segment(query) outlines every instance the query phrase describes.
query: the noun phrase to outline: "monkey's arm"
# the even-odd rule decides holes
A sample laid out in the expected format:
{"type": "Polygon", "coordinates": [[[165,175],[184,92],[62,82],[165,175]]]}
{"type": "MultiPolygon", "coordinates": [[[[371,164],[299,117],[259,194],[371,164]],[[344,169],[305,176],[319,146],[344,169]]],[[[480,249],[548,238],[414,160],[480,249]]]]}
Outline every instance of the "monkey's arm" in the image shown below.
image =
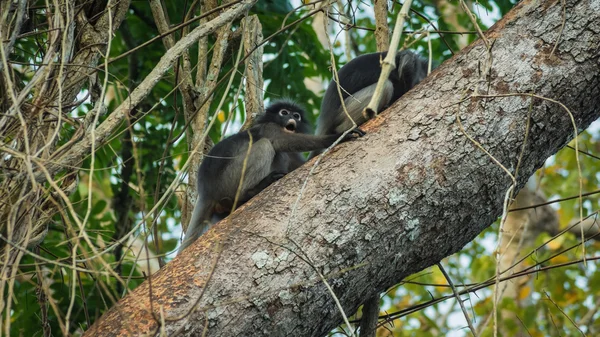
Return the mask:
{"type": "MultiPolygon", "coordinates": [[[[326,148],[332,145],[338,138],[342,137],[342,133],[330,135],[315,135],[291,133],[283,131],[279,126],[273,125],[265,125],[264,131],[266,136],[271,142],[276,152],[307,152],[326,148]]],[[[342,140],[343,141],[351,140],[364,135],[364,131],[357,128],[346,135],[342,140]]]]}

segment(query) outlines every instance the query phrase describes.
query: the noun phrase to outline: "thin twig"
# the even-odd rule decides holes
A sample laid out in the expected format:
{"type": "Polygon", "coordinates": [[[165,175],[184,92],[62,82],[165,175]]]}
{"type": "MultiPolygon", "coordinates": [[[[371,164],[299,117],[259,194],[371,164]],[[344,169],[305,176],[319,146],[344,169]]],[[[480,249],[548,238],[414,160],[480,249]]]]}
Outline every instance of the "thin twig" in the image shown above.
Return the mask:
{"type": "MultiPolygon", "coordinates": [[[[433,299],[396,312],[380,316],[380,319],[384,319],[383,324],[393,321],[395,319],[406,316],[424,309],[428,307],[456,297],[452,294],[433,299]]],[[[508,281],[517,278],[527,276],[541,272],[565,267],[578,264],[583,263],[583,259],[579,259],[579,260],[541,267],[533,270],[529,269],[515,273],[500,279],[500,282],[508,281]]],[[[475,286],[459,291],[459,295],[470,293],[474,293],[482,289],[486,288],[495,284],[495,280],[489,280],[478,284],[475,286]]],[[[586,257],[586,261],[600,261],[600,256],[586,257]]]]}
{"type": "Polygon", "coordinates": [[[473,335],[473,336],[477,337],[478,335],[473,325],[468,313],[460,296],[450,277],[441,264],[442,263],[437,263],[437,265],[440,270],[446,279],[453,292],[456,299],[459,304],[470,329],[473,335]]]}
{"type": "Polygon", "coordinates": [[[547,298],[556,308],[556,309],[560,311],[563,315],[581,334],[581,335],[585,337],[586,336],[585,334],[578,326],[560,307],[557,303],[553,300],[552,299],[547,292],[548,291],[543,291],[544,294],[547,298]]]}
{"type": "MultiPolygon", "coordinates": [[[[556,199],[542,203],[529,206],[520,207],[516,208],[512,208],[508,211],[510,212],[515,212],[530,209],[536,208],[552,204],[575,199],[579,199],[580,197],[579,195],[575,196],[574,196],[556,199]]],[[[581,194],[581,197],[585,197],[588,196],[598,194],[600,193],[600,190],[584,193],[581,194]]]]}

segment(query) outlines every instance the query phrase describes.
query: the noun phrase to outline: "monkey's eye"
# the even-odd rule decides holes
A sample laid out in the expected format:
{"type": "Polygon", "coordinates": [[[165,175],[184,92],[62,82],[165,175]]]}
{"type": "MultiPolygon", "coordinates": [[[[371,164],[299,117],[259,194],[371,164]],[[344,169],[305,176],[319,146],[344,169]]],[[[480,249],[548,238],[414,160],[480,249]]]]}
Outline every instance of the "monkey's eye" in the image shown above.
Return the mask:
{"type": "Polygon", "coordinates": [[[279,114],[282,116],[287,116],[289,113],[289,111],[285,109],[283,109],[279,111],[279,114]]]}
{"type": "Polygon", "coordinates": [[[301,120],[301,116],[300,114],[296,112],[297,113],[293,113],[294,120],[295,119],[296,119],[300,121],[301,120]]]}

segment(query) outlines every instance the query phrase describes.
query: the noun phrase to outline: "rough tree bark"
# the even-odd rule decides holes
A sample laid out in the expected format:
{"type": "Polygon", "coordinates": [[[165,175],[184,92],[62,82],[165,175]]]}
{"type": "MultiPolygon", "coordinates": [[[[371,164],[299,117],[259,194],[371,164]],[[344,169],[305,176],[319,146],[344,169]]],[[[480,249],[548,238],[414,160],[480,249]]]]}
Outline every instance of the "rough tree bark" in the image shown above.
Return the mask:
{"type": "MultiPolygon", "coordinates": [[[[365,125],[368,135],[359,140],[341,145],[325,157],[310,179],[296,208],[298,194],[311,166],[307,165],[274,184],[224,221],[215,226],[152,278],[123,299],[87,332],[86,336],[121,336],[180,332],[179,336],[199,336],[206,327],[209,336],[316,336],[325,334],[341,322],[341,315],[319,274],[325,276],[347,314],[353,313],[364,300],[409,275],[431,265],[459,250],[499,216],[511,180],[504,171],[466,137],[456,121],[458,113],[465,131],[510,171],[514,172],[524,138],[527,113],[531,102],[531,97],[515,96],[489,99],[470,98],[458,103],[475,89],[488,94],[533,93],[562,102],[573,114],[578,130],[582,130],[600,115],[600,0],[566,0],[566,23],[561,32],[562,2],[525,0],[519,4],[486,34],[493,43],[494,60],[489,83],[480,81],[486,50],[480,39],[440,67],[418,86],[376,119],[365,125]]],[[[574,130],[569,114],[558,104],[535,98],[533,105],[530,134],[519,170],[518,187],[522,186],[530,175],[573,136],[574,130]]]]}

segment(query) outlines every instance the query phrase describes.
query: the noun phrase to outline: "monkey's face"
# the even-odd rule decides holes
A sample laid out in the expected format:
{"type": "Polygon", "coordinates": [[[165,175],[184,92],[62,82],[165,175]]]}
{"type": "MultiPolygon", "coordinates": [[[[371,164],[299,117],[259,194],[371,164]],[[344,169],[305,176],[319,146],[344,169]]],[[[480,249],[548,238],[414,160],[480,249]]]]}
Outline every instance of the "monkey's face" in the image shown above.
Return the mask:
{"type": "Polygon", "coordinates": [[[285,132],[294,133],[299,133],[308,134],[312,133],[310,125],[305,118],[305,112],[300,106],[292,102],[283,100],[285,101],[277,101],[268,106],[264,114],[260,115],[256,122],[259,123],[274,123],[281,126],[285,132]]]}
{"type": "Polygon", "coordinates": [[[278,113],[281,121],[280,125],[284,126],[284,131],[292,133],[295,133],[299,124],[302,123],[302,115],[297,112],[293,112],[286,109],[281,109],[278,113]]]}

